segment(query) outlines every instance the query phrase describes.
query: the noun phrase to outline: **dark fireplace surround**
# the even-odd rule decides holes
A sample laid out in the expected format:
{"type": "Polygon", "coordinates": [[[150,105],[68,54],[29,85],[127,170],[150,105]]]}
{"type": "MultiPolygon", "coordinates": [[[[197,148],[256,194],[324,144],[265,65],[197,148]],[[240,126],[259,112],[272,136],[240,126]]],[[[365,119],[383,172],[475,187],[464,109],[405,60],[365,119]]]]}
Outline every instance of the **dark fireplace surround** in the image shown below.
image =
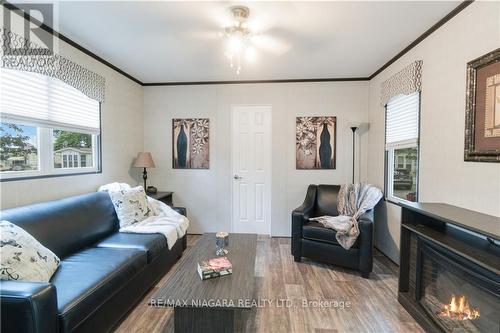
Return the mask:
{"type": "Polygon", "coordinates": [[[458,332],[462,333],[477,332],[500,332],[500,248],[497,242],[500,237],[500,218],[487,215],[444,204],[417,204],[402,204],[401,247],[400,270],[398,300],[427,332],[458,332]]]}

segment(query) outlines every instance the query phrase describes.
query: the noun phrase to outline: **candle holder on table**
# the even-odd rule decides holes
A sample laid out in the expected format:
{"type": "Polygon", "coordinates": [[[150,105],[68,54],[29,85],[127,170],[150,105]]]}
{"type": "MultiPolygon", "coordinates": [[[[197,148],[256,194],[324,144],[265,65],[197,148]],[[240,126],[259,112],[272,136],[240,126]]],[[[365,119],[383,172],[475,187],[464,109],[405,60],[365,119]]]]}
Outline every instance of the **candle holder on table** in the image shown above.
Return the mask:
{"type": "Polygon", "coordinates": [[[227,255],[228,251],[224,248],[228,246],[229,246],[229,234],[226,232],[219,232],[217,233],[216,234],[216,255],[219,256],[223,256],[227,255]]]}

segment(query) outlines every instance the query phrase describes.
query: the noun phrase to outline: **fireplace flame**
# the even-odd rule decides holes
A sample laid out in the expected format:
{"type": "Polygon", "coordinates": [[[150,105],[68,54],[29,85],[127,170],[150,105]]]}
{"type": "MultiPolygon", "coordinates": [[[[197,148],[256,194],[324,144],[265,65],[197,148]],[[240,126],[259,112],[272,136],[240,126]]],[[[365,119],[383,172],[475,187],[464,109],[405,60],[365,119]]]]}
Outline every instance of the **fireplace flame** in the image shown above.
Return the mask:
{"type": "Polygon", "coordinates": [[[439,314],[440,316],[458,320],[473,320],[480,317],[479,309],[470,307],[469,304],[465,298],[465,296],[461,296],[455,297],[454,294],[451,298],[450,303],[444,305],[442,310],[439,314]]]}

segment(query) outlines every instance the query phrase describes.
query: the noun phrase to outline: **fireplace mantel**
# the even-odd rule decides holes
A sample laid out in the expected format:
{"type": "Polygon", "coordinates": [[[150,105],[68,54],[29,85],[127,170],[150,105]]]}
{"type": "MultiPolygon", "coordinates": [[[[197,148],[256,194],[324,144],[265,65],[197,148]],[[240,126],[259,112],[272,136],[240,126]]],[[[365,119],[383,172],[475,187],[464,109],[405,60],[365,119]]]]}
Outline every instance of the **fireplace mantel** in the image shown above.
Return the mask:
{"type": "Polygon", "coordinates": [[[429,268],[435,275],[439,271],[447,271],[448,267],[466,280],[470,276],[468,285],[481,285],[484,281],[484,290],[490,290],[491,297],[500,303],[500,218],[441,203],[402,203],[400,269],[398,300],[427,332],[444,332],[448,331],[422,306],[423,293],[429,285],[422,277],[425,271],[429,276],[429,268]],[[444,258],[438,263],[434,263],[429,267],[429,261],[438,256],[444,258]],[[426,257],[427,263],[423,262],[426,257]]]}
{"type": "Polygon", "coordinates": [[[409,202],[407,203],[400,203],[401,207],[413,211],[417,213],[434,219],[441,222],[447,223],[472,231],[496,240],[500,240],[500,218],[451,205],[442,203],[415,203],[409,202]]]}

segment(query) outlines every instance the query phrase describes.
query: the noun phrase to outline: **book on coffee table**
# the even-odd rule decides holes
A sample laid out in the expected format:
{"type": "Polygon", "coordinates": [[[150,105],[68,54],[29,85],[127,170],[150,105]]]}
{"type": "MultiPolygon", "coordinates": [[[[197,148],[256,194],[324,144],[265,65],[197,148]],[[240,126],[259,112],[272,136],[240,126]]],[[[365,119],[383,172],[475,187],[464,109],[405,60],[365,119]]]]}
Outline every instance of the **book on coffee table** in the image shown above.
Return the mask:
{"type": "Polygon", "coordinates": [[[225,257],[215,258],[204,261],[198,262],[198,268],[197,268],[200,278],[203,280],[227,275],[232,274],[232,265],[230,261],[225,257]]]}

